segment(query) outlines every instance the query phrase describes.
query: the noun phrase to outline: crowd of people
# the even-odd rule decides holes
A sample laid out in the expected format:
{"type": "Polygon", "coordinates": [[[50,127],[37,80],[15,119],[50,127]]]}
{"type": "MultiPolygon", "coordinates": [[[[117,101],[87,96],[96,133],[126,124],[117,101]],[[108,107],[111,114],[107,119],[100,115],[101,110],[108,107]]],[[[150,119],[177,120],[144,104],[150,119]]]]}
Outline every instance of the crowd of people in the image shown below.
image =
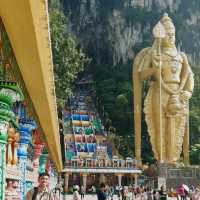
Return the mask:
{"type": "MultiPolygon", "coordinates": [[[[166,200],[170,197],[174,199],[181,200],[200,200],[200,188],[196,186],[196,188],[192,186],[188,189],[181,186],[176,190],[175,191],[172,187],[170,190],[166,190],[164,186],[161,187],[160,190],[151,189],[150,187],[140,187],[124,186],[120,186],[112,187],[114,186],[109,186],[103,183],[101,183],[96,193],[97,197],[98,200],[113,200],[116,195],[118,200],[166,200]]],[[[85,192],[84,194],[83,188],[82,190],[81,187],[79,191],[79,186],[75,186],[74,189],[73,200],[83,200],[85,192]]]]}
{"type": "MultiPolygon", "coordinates": [[[[200,186],[196,187],[192,186],[188,187],[187,185],[183,184],[179,186],[176,190],[172,188],[168,190],[163,186],[158,190],[149,187],[145,187],[141,186],[140,187],[130,186],[111,186],[101,183],[97,189],[93,186],[87,189],[87,193],[93,194],[97,196],[97,200],[117,200],[115,199],[122,200],[165,200],[170,199],[167,197],[172,197],[177,200],[200,200],[200,186]]],[[[37,199],[44,200],[58,200],[62,199],[60,195],[62,191],[59,190],[63,187],[62,186],[55,188],[52,190],[49,189],[49,174],[45,172],[40,174],[38,178],[38,186],[33,188],[27,192],[26,196],[26,200],[39,200],[37,199]]],[[[73,188],[73,196],[70,200],[84,200],[85,196],[85,187],[76,185],[73,188]]],[[[11,197],[6,193],[6,200],[16,199],[17,200],[22,198],[11,197]]],[[[8,188],[11,184],[15,184],[10,181],[7,186],[8,188]]]]}

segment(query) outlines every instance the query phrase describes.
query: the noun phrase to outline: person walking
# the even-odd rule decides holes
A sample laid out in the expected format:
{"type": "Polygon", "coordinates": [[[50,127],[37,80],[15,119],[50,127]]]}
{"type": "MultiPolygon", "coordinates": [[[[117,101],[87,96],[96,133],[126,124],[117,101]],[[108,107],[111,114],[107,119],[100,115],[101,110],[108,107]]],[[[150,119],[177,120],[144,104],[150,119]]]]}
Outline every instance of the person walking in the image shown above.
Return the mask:
{"type": "Polygon", "coordinates": [[[123,196],[124,200],[128,200],[128,191],[129,193],[128,188],[126,185],[124,188],[124,195],[123,196]]]}
{"type": "Polygon", "coordinates": [[[81,200],[83,200],[84,199],[85,191],[83,184],[80,189],[81,200]]]}
{"type": "Polygon", "coordinates": [[[198,188],[196,188],[191,196],[191,200],[199,200],[200,198],[200,189],[198,188]]]}
{"type": "Polygon", "coordinates": [[[151,188],[148,187],[147,190],[147,199],[149,200],[153,200],[152,196],[152,192],[151,188]]]}
{"type": "Polygon", "coordinates": [[[58,182],[53,190],[55,195],[57,199],[60,199],[61,198],[62,188],[62,183],[60,182],[58,182]]]}
{"type": "Polygon", "coordinates": [[[26,196],[26,200],[57,200],[57,199],[54,194],[49,188],[49,178],[50,178],[48,173],[44,172],[44,173],[39,174],[38,181],[38,186],[33,188],[27,192],[26,196]]]}
{"type": "Polygon", "coordinates": [[[159,192],[159,200],[167,200],[167,193],[164,187],[165,186],[161,186],[161,190],[159,192]]]}
{"type": "Polygon", "coordinates": [[[106,200],[109,200],[110,194],[110,188],[107,184],[106,186],[105,192],[106,196],[106,200]]]}
{"type": "Polygon", "coordinates": [[[100,200],[106,200],[106,195],[105,191],[106,189],[106,185],[103,183],[101,183],[100,186],[100,190],[97,191],[97,199],[100,200]]]}
{"type": "Polygon", "coordinates": [[[158,200],[159,198],[159,194],[157,190],[155,188],[153,191],[153,200],[158,200]]]}
{"type": "Polygon", "coordinates": [[[114,194],[115,191],[113,186],[111,186],[110,189],[110,196],[111,200],[113,200],[114,194]]]}
{"type": "Polygon", "coordinates": [[[186,195],[185,190],[183,186],[182,185],[179,189],[179,194],[181,198],[181,200],[186,200],[186,195]]]}
{"type": "Polygon", "coordinates": [[[115,188],[118,199],[119,200],[120,200],[120,187],[119,186],[115,186],[117,187],[115,188]]]}
{"type": "Polygon", "coordinates": [[[80,200],[80,196],[78,190],[79,192],[79,186],[77,185],[75,185],[74,188],[73,196],[73,200],[80,200]]]}

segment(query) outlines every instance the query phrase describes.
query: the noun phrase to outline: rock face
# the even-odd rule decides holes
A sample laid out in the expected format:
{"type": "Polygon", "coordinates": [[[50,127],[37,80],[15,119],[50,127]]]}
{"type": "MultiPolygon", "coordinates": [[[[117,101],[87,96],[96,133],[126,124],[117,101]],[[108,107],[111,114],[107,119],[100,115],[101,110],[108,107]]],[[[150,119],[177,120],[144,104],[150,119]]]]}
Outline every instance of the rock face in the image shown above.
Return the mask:
{"type": "Polygon", "coordinates": [[[137,7],[137,6],[148,9],[148,10],[152,10],[154,4],[155,5],[161,10],[164,10],[168,8],[171,12],[176,11],[179,7],[181,3],[181,0],[128,0],[124,2],[126,7],[137,7]]]}
{"type": "Polygon", "coordinates": [[[200,47],[200,25],[200,2],[197,0],[134,0],[70,0],[63,0],[63,7],[65,15],[68,17],[71,32],[77,37],[82,47],[93,60],[94,63],[99,64],[108,64],[115,65],[119,63],[126,63],[130,59],[142,48],[152,44],[152,36],[151,32],[152,28],[162,15],[164,12],[168,12],[174,21],[177,31],[177,46],[188,54],[190,61],[194,64],[200,64],[200,55],[199,51],[200,47]]]}

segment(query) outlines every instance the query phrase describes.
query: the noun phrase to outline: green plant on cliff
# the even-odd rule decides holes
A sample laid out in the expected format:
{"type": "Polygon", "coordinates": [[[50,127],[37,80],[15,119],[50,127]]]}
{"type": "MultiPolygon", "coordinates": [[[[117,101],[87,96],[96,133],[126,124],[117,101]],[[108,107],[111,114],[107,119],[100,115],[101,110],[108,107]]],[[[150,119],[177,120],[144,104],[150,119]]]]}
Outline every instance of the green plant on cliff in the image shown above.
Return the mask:
{"type": "Polygon", "coordinates": [[[196,144],[191,146],[190,155],[190,160],[192,164],[199,165],[200,163],[200,155],[199,157],[200,153],[200,144],[196,144]]]}
{"type": "Polygon", "coordinates": [[[75,37],[68,33],[67,28],[67,20],[63,13],[58,9],[56,5],[57,5],[56,0],[51,2],[49,11],[50,15],[50,26],[51,32],[52,48],[53,56],[54,70],[55,78],[56,94],[58,98],[64,98],[70,94],[72,88],[72,84],[76,78],[79,72],[83,71],[84,67],[89,61],[89,60],[83,52],[81,48],[78,47],[75,37]]]}
{"type": "Polygon", "coordinates": [[[192,98],[191,97],[190,104],[190,142],[191,146],[190,151],[190,156],[191,164],[200,164],[200,155],[199,157],[200,148],[200,109],[199,105],[200,101],[200,70],[199,66],[197,67],[193,67],[193,71],[194,75],[195,85],[192,98]]]}

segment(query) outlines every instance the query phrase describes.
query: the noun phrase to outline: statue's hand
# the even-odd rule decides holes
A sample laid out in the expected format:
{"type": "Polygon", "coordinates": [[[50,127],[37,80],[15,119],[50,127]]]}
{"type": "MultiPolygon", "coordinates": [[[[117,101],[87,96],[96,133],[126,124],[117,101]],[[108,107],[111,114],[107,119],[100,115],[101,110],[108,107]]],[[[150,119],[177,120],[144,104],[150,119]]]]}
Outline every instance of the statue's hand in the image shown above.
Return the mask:
{"type": "Polygon", "coordinates": [[[186,102],[190,99],[192,95],[191,92],[185,91],[181,91],[180,96],[180,101],[185,102],[186,102]]]}

